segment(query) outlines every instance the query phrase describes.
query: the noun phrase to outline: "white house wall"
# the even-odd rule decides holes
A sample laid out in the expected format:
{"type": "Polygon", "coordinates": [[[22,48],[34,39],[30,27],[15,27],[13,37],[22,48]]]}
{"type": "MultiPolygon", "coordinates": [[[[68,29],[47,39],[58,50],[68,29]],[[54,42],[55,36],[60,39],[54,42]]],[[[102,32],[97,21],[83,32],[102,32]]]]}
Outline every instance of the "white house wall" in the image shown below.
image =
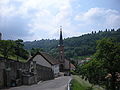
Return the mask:
{"type": "Polygon", "coordinates": [[[59,72],[59,64],[54,65],[52,67],[53,72],[54,70],[54,74],[58,74],[59,72]]]}
{"type": "Polygon", "coordinates": [[[36,65],[37,64],[51,68],[52,68],[51,64],[44,59],[41,55],[36,55],[33,59],[33,61],[36,61],[36,65]]]}

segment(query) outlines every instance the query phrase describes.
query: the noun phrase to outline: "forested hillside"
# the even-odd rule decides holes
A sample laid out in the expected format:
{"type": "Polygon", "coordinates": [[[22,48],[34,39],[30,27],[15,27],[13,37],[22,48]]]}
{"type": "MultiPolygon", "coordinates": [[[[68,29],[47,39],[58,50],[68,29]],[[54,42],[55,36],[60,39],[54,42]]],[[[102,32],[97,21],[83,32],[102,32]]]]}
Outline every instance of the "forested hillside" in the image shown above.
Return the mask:
{"type": "MultiPolygon", "coordinates": [[[[96,41],[101,39],[105,37],[112,37],[118,39],[116,40],[120,42],[120,29],[114,30],[115,29],[108,30],[106,29],[105,31],[93,32],[77,37],[68,38],[64,39],[65,53],[66,58],[74,58],[80,56],[86,56],[94,54],[96,50],[96,41]]],[[[53,39],[55,40],[43,39],[41,40],[40,40],[29,42],[24,42],[25,48],[29,50],[33,48],[41,48],[45,51],[52,54],[53,55],[57,57],[58,55],[58,48],[57,48],[59,40],[57,40],[53,39]]]]}

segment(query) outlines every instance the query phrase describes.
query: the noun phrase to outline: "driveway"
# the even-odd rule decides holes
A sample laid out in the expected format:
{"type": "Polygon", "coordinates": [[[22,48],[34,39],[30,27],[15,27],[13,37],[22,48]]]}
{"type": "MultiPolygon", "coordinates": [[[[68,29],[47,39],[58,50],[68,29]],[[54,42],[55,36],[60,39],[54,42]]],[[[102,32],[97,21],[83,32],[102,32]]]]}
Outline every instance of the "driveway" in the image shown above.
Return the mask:
{"type": "Polygon", "coordinates": [[[25,86],[15,87],[8,89],[4,89],[7,90],[66,90],[68,82],[72,79],[71,78],[70,76],[61,76],[63,77],[54,78],[56,79],[52,80],[41,82],[37,84],[29,86],[25,86]]]}

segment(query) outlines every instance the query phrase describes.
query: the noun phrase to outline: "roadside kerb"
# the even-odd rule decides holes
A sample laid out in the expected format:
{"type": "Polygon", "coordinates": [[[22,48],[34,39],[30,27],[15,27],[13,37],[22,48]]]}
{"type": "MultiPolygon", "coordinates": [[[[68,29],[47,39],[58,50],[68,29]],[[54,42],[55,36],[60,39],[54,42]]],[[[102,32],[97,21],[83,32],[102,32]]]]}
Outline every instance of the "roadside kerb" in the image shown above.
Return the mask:
{"type": "Polygon", "coordinates": [[[71,78],[68,82],[67,86],[67,90],[70,90],[71,82],[72,79],[71,78]]]}

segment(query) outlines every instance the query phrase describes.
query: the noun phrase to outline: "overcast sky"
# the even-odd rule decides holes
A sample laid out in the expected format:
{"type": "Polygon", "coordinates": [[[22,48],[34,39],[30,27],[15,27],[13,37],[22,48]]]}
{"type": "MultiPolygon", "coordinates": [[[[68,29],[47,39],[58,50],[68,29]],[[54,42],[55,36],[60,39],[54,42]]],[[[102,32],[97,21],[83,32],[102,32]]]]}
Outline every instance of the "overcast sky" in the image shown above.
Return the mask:
{"type": "Polygon", "coordinates": [[[58,39],[59,37],[59,27],[62,26],[63,28],[63,34],[64,38],[69,37],[75,36],[79,36],[83,34],[88,33],[93,31],[104,30],[108,27],[110,29],[115,28],[115,29],[120,28],[120,0],[0,0],[0,30],[3,34],[3,39],[17,39],[19,38],[28,41],[44,39],[58,39]]]}

